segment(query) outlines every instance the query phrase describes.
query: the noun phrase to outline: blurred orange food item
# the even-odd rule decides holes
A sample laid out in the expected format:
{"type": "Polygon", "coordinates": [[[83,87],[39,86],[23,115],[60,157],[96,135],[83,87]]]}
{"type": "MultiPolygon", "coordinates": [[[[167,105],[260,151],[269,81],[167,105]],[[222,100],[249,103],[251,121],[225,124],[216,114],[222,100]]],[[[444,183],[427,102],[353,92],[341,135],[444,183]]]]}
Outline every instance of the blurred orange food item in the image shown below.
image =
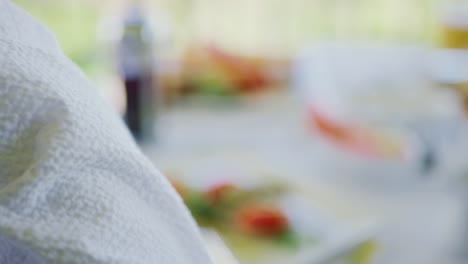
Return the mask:
{"type": "Polygon", "coordinates": [[[211,202],[215,204],[218,204],[224,200],[229,193],[239,190],[239,188],[233,184],[229,183],[221,183],[223,184],[219,184],[212,187],[207,190],[206,195],[211,202]]]}
{"type": "Polygon", "coordinates": [[[179,195],[183,198],[185,198],[188,192],[188,187],[183,183],[171,177],[170,177],[166,179],[168,179],[170,183],[179,195]]]}
{"type": "Polygon", "coordinates": [[[286,232],[289,227],[289,223],[288,219],[284,213],[279,209],[273,206],[269,205],[261,204],[255,205],[249,205],[238,210],[236,214],[236,223],[238,227],[241,231],[251,235],[268,236],[275,236],[280,235],[286,232]]]}
{"type": "Polygon", "coordinates": [[[259,91],[267,90],[274,86],[285,82],[289,73],[289,60],[285,59],[278,59],[259,57],[251,57],[230,53],[212,45],[210,46],[195,46],[188,49],[182,61],[183,69],[182,77],[184,84],[182,88],[182,94],[184,95],[203,92],[207,92],[225,95],[241,94],[259,91]]]}
{"type": "Polygon", "coordinates": [[[311,118],[313,123],[319,132],[328,138],[340,144],[347,145],[353,145],[357,148],[363,148],[365,145],[365,138],[364,131],[358,128],[345,125],[332,120],[320,112],[313,109],[311,112],[311,118]]]}
{"type": "Polygon", "coordinates": [[[210,46],[208,50],[211,57],[220,68],[229,76],[230,76],[236,87],[238,87],[240,91],[252,91],[266,86],[272,83],[272,79],[266,71],[265,67],[266,61],[259,58],[252,58],[233,55],[223,51],[215,46],[210,46]]]}
{"type": "Polygon", "coordinates": [[[406,148],[405,144],[393,136],[372,129],[368,127],[340,123],[330,118],[316,109],[311,109],[310,114],[310,122],[317,131],[323,136],[341,147],[366,156],[383,158],[400,159],[404,159],[406,154],[406,148]]]}

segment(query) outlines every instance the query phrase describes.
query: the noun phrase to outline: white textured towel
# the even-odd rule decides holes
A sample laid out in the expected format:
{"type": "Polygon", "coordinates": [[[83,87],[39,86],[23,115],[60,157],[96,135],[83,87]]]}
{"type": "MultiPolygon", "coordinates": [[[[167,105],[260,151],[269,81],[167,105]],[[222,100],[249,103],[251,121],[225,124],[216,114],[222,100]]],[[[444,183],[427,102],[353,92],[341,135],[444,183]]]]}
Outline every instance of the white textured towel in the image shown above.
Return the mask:
{"type": "Polygon", "coordinates": [[[141,153],[116,114],[101,102],[95,89],[80,71],[62,54],[52,34],[26,13],[6,0],[0,0],[0,256],[1,264],[18,263],[27,259],[36,260],[39,255],[45,263],[99,263],[148,264],[211,263],[194,222],[181,201],[167,182],[141,153]],[[33,252],[29,258],[24,255],[33,252]]]}

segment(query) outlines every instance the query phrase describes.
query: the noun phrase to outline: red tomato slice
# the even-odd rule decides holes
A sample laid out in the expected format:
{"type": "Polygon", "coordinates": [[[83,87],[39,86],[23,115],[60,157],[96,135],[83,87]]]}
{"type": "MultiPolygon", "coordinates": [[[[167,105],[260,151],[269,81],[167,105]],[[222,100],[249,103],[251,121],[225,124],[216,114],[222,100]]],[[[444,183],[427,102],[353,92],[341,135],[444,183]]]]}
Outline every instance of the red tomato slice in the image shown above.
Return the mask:
{"type": "Polygon", "coordinates": [[[249,234],[264,236],[272,236],[279,235],[283,233],[287,230],[289,226],[289,222],[287,217],[282,211],[277,208],[266,205],[252,205],[241,209],[237,212],[236,219],[239,228],[243,231],[249,234]]]}

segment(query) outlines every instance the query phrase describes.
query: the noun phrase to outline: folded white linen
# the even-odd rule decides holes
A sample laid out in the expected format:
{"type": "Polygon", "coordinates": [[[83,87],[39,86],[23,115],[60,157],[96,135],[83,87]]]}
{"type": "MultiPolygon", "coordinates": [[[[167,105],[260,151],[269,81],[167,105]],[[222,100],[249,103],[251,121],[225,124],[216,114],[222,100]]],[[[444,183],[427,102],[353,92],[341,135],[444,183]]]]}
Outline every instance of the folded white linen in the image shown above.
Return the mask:
{"type": "Polygon", "coordinates": [[[16,263],[14,259],[27,258],[21,255],[35,252],[28,258],[40,263],[103,263],[148,264],[211,263],[195,223],[171,186],[142,154],[131,138],[117,114],[102,102],[93,86],[80,71],[62,53],[53,35],[44,27],[25,12],[7,0],[0,0],[0,260],[4,263],[16,263]]]}

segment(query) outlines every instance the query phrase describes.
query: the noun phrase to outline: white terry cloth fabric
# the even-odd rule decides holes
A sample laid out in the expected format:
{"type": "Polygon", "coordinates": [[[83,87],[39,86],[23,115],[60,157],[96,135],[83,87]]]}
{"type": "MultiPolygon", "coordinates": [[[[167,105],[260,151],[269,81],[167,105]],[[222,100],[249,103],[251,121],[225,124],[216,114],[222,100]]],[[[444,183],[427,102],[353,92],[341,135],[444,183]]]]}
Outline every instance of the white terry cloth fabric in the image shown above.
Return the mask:
{"type": "Polygon", "coordinates": [[[3,260],[26,259],[23,255],[29,250],[42,257],[45,263],[104,263],[147,264],[211,263],[194,221],[169,183],[159,174],[137,148],[118,116],[100,100],[96,90],[80,71],[61,52],[54,37],[28,14],[7,0],[0,0],[0,238],[0,258],[3,263],[16,263],[3,260]]]}
{"type": "Polygon", "coordinates": [[[5,237],[0,234],[0,263],[11,264],[45,264],[44,260],[36,253],[27,247],[9,237],[5,237]]]}

